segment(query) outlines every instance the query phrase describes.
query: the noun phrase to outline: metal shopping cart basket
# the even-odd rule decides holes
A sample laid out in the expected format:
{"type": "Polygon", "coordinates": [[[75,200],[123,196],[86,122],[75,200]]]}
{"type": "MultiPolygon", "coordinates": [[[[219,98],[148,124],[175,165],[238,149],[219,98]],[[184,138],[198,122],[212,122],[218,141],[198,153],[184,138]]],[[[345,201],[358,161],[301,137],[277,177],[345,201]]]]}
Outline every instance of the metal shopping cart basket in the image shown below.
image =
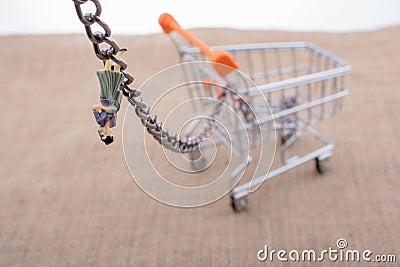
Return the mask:
{"type": "MultiPolygon", "coordinates": [[[[334,145],[325,137],[312,128],[311,125],[331,117],[342,110],[342,98],[348,94],[348,90],[345,86],[345,75],[351,71],[351,65],[339,58],[323,50],[312,44],[304,42],[250,44],[209,47],[187,31],[182,29],[172,16],[164,13],[160,18],[160,24],[176,46],[182,62],[199,62],[198,67],[188,69],[186,74],[197,79],[211,81],[220,84],[228,80],[229,86],[247,103],[251,103],[252,112],[246,112],[246,106],[234,99],[232,106],[245,117],[250,129],[256,124],[261,131],[270,131],[274,128],[277,140],[281,164],[253,179],[235,187],[231,193],[231,203],[234,210],[239,211],[247,207],[249,193],[263,182],[284,172],[311,160],[315,161],[316,171],[323,173],[326,161],[333,153],[334,145]],[[302,133],[310,136],[321,145],[301,155],[294,155],[288,156],[291,149],[302,133]],[[225,72],[201,63],[200,61],[210,61],[227,65],[234,69],[238,69],[249,77],[258,87],[251,83],[236,78],[224,79],[220,77],[229,76],[225,72]],[[257,110],[257,102],[266,98],[271,110],[257,110]],[[259,119],[255,120],[251,113],[256,113],[259,119]],[[181,39],[189,41],[187,46],[181,39]]],[[[219,86],[214,86],[214,90],[210,90],[210,85],[201,86],[197,85],[190,90],[192,95],[202,96],[221,97],[223,89],[219,86]]],[[[258,131],[248,137],[251,145],[257,146],[258,131]]],[[[245,168],[249,162],[245,162],[237,168],[245,168]]],[[[224,143],[224,136],[219,134],[220,143],[224,143]]],[[[189,136],[197,124],[188,129],[189,136]]],[[[228,123],[229,118],[223,118],[224,122],[228,123]]],[[[206,101],[203,108],[209,108],[206,101]]],[[[235,151],[240,154],[244,151],[235,151]]]]}

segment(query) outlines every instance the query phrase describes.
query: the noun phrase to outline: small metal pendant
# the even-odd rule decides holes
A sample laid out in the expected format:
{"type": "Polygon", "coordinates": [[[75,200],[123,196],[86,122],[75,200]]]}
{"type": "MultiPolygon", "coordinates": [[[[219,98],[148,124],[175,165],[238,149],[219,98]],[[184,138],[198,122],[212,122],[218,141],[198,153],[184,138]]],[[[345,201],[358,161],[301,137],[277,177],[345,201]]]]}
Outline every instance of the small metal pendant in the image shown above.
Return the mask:
{"type": "MultiPolygon", "coordinates": [[[[95,119],[99,126],[98,128],[98,132],[101,139],[106,145],[111,144],[114,140],[114,136],[112,132],[111,128],[115,127],[117,118],[117,112],[119,111],[123,92],[119,89],[121,84],[124,79],[124,75],[120,71],[120,66],[116,64],[112,67],[112,63],[109,58],[105,63],[105,68],[96,72],[99,81],[100,87],[100,101],[101,105],[93,105],[92,108],[95,119]]],[[[121,50],[117,53],[117,57],[120,57],[122,53],[127,50],[121,50]]]]}

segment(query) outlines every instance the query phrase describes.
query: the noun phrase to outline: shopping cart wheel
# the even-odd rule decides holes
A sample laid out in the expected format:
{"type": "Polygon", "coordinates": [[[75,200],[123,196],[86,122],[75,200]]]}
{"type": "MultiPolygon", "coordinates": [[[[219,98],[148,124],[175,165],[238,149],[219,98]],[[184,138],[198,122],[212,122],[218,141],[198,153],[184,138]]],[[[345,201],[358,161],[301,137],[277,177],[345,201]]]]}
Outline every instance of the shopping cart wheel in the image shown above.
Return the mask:
{"type": "Polygon", "coordinates": [[[280,139],[281,143],[281,145],[283,145],[290,139],[295,135],[297,134],[296,131],[291,131],[293,132],[289,132],[284,135],[281,135],[280,139]]]}
{"type": "Polygon", "coordinates": [[[293,136],[293,132],[292,134],[284,135],[286,136],[281,136],[281,145],[284,145],[287,141],[288,140],[293,136]]]}
{"type": "Polygon", "coordinates": [[[231,205],[234,211],[236,212],[240,212],[246,210],[248,206],[248,198],[247,196],[243,196],[239,198],[236,198],[231,195],[231,205]]]}
{"type": "Polygon", "coordinates": [[[316,171],[317,169],[318,173],[323,174],[325,172],[326,172],[328,165],[328,158],[323,159],[319,159],[318,156],[316,159],[315,157],[315,161],[316,171]]]}

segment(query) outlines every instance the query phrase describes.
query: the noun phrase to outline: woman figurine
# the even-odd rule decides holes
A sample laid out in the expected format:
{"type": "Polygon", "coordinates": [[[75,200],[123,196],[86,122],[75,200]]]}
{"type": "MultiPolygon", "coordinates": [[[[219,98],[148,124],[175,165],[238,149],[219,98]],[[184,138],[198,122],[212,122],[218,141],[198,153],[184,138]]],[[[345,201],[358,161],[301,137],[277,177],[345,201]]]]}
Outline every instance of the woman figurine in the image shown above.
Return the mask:
{"type": "MultiPolygon", "coordinates": [[[[119,112],[122,96],[122,91],[119,89],[122,81],[124,80],[124,75],[120,71],[120,67],[117,63],[112,70],[112,63],[109,58],[105,63],[105,68],[96,72],[100,85],[100,99],[101,105],[93,105],[92,108],[95,119],[99,126],[98,132],[102,141],[107,145],[112,143],[114,139],[114,136],[111,129],[116,125],[117,115],[118,110],[119,112]]],[[[125,49],[121,49],[116,56],[119,57],[127,50],[125,49]]]]}

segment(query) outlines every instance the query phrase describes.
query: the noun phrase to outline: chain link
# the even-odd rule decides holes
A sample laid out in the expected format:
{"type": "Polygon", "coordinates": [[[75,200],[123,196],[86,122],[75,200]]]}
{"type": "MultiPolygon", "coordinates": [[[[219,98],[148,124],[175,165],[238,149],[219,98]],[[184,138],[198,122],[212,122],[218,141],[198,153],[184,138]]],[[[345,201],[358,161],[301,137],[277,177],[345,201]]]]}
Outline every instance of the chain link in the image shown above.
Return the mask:
{"type": "MultiPolygon", "coordinates": [[[[162,122],[157,122],[157,116],[149,114],[150,108],[142,101],[141,92],[137,89],[129,85],[134,81],[134,77],[125,69],[129,66],[124,60],[116,56],[117,52],[121,50],[118,44],[111,37],[111,30],[105,21],[100,19],[102,8],[99,0],[73,0],[78,17],[84,26],[88,39],[92,42],[95,54],[100,60],[104,61],[110,59],[116,64],[121,65],[121,72],[125,77],[120,86],[120,90],[122,90],[123,94],[134,108],[136,114],[146,128],[148,133],[152,135],[160,144],[171,150],[184,153],[193,152],[199,149],[199,145],[205,138],[209,137],[215,124],[214,122],[210,122],[206,128],[196,137],[181,138],[177,135],[170,135],[167,129],[163,127],[162,122]],[[81,6],[91,1],[96,7],[95,13],[89,13],[83,14],[81,6]],[[102,28],[105,32],[93,32],[91,27],[96,24],[102,28]],[[100,45],[104,43],[110,47],[101,49],[100,45]]],[[[216,111],[212,114],[216,115],[216,111]]]]}

